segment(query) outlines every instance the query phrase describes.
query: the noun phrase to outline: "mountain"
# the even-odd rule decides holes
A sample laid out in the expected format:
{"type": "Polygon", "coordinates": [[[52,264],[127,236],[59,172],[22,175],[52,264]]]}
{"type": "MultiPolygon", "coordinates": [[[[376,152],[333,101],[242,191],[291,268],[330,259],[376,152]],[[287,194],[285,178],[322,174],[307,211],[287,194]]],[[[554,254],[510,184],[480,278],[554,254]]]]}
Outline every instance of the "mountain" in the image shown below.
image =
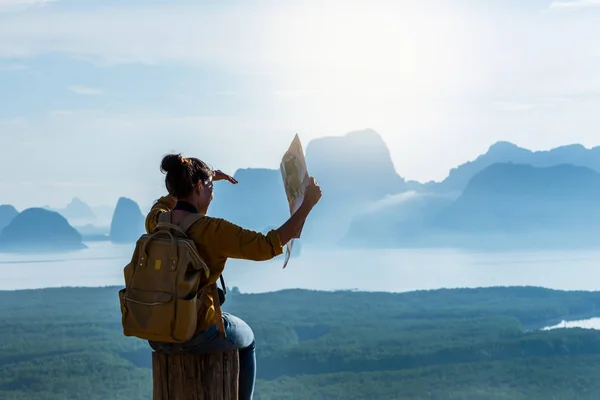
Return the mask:
{"type": "Polygon", "coordinates": [[[600,146],[588,149],[579,144],[566,145],[545,151],[533,151],[522,148],[510,142],[501,141],[492,145],[485,154],[481,155],[474,160],[463,164],[451,170],[448,177],[444,181],[428,186],[438,191],[462,191],[473,176],[494,164],[501,163],[527,164],[538,167],[547,167],[562,164],[569,164],[586,167],[596,171],[600,173],[600,146]]]}
{"type": "Polygon", "coordinates": [[[1,230],[11,222],[19,213],[12,205],[0,205],[0,230],[1,230]]]}
{"type": "Polygon", "coordinates": [[[438,215],[436,225],[441,228],[471,232],[496,231],[517,232],[558,229],[563,232],[584,230],[600,228],[600,173],[588,168],[565,164],[548,167],[537,167],[521,164],[504,163],[492,165],[474,176],[457,200],[438,215]]]}
{"type": "MultiPolygon", "coordinates": [[[[97,216],[89,205],[80,199],[75,197],[63,208],[53,208],[48,205],[45,205],[40,208],[57,212],[66,218],[70,224],[77,225],[84,225],[98,223],[98,218],[97,216]]],[[[103,221],[105,225],[107,221],[103,221]]]]}
{"type": "Polygon", "coordinates": [[[96,217],[93,212],[89,205],[77,198],[73,198],[71,201],[64,209],[56,210],[60,213],[66,218],[70,220],[82,220],[93,219],[96,217]]]}
{"type": "MultiPolygon", "coordinates": [[[[396,173],[388,148],[383,140],[375,131],[369,129],[361,131],[355,131],[339,137],[326,137],[310,141],[306,147],[306,157],[309,174],[315,177],[323,191],[323,196],[304,227],[301,241],[326,245],[336,242],[344,235],[352,218],[366,205],[387,195],[401,192],[406,189],[405,180],[396,173]]],[[[234,186],[227,182],[215,182],[215,198],[208,213],[212,215],[224,218],[250,229],[261,231],[268,226],[280,226],[290,215],[282,181],[281,172],[277,169],[262,169],[251,168],[237,170],[234,176],[240,183],[234,186]]]]}
{"type": "Polygon", "coordinates": [[[145,217],[142,213],[137,203],[129,198],[122,197],[118,199],[111,223],[109,237],[111,242],[116,243],[135,243],[144,232],[145,234],[145,217]]]}
{"type": "Polygon", "coordinates": [[[57,212],[46,210],[42,208],[29,208],[17,215],[0,233],[0,251],[9,252],[59,252],[83,249],[87,247],[83,244],[81,234],[71,226],[65,218],[57,212]]]}
{"type": "Polygon", "coordinates": [[[279,227],[289,216],[289,210],[280,171],[271,169],[248,168],[235,171],[234,177],[239,183],[235,185],[222,181],[215,182],[214,198],[209,209],[209,215],[224,218],[245,228],[257,231],[262,231],[268,226],[274,226],[279,227]]]}
{"type": "Polygon", "coordinates": [[[335,244],[344,237],[354,217],[364,210],[370,203],[381,199],[386,196],[401,193],[407,189],[405,180],[398,175],[393,164],[389,150],[380,135],[371,129],[355,131],[339,137],[327,137],[316,139],[310,142],[306,149],[307,166],[311,175],[317,180],[323,192],[322,198],[303,228],[303,241],[322,246],[329,246],[335,244]]]}
{"type": "Polygon", "coordinates": [[[347,201],[349,196],[357,200],[375,201],[389,194],[399,193],[406,190],[406,181],[397,174],[388,148],[379,134],[372,129],[358,131],[354,131],[340,137],[326,137],[315,139],[309,142],[306,148],[306,157],[309,173],[315,177],[324,191],[329,195],[322,200],[340,198],[347,201]]]}
{"type": "Polygon", "coordinates": [[[368,246],[425,247],[434,246],[507,248],[518,247],[600,247],[600,173],[585,167],[563,164],[547,167],[537,167],[525,164],[497,163],[486,168],[472,177],[461,194],[453,201],[438,194],[418,195],[403,202],[404,216],[397,208],[383,207],[373,213],[363,215],[355,220],[344,242],[355,245],[362,243],[368,246]]]}

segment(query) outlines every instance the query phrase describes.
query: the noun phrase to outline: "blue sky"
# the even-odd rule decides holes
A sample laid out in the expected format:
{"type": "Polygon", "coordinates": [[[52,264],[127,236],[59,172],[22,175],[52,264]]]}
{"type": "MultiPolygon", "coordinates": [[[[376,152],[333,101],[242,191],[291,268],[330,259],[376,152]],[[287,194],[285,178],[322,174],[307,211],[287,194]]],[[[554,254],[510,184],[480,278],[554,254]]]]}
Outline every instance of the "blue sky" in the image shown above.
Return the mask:
{"type": "Polygon", "coordinates": [[[75,195],[92,204],[114,204],[118,196],[127,195],[146,205],[164,190],[158,166],[162,155],[173,150],[200,157],[232,174],[239,167],[258,166],[275,168],[296,131],[303,141],[369,127],[377,130],[388,144],[398,172],[404,177],[423,181],[443,179],[451,168],[482,153],[496,140],[509,140],[536,150],[577,142],[590,146],[600,145],[600,47],[600,0],[511,1],[438,0],[406,1],[175,1],[0,0],[0,134],[3,140],[0,157],[2,203],[12,203],[20,207],[47,204],[62,206],[75,195]]]}

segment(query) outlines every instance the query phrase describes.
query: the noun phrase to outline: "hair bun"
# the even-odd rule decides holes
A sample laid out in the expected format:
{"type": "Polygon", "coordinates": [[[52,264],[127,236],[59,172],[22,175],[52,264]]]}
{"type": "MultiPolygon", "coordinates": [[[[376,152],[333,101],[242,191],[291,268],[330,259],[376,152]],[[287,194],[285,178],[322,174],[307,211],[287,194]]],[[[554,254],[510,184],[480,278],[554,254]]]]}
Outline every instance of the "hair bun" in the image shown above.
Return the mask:
{"type": "Polygon", "coordinates": [[[180,154],[169,154],[162,159],[161,166],[161,171],[168,173],[172,173],[177,171],[181,171],[185,164],[187,160],[180,154]]]}

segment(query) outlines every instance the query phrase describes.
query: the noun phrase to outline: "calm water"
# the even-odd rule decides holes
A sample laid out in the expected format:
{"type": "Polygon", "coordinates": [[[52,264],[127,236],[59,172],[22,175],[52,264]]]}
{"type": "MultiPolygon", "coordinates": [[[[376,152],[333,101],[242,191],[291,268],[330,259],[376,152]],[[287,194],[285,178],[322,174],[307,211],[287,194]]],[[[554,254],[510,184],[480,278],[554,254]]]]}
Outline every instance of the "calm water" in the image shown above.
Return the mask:
{"type": "Polygon", "coordinates": [[[564,321],[564,319],[561,323],[551,326],[546,327],[542,330],[548,330],[566,328],[577,328],[592,329],[596,329],[596,330],[600,329],[600,318],[591,318],[589,319],[580,320],[572,321],[564,321]]]}
{"type": "MultiPolygon", "coordinates": [[[[479,253],[446,249],[426,250],[395,250],[313,251],[303,248],[303,255],[290,261],[286,270],[282,269],[282,256],[270,262],[253,262],[230,259],[224,275],[228,286],[238,286],[242,292],[262,292],[290,288],[306,288],[323,290],[346,289],[399,292],[421,289],[492,286],[503,285],[532,285],[567,290],[600,290],[600,251],[479,253]]],[[[22,255],[0,254],[0,290],[65,286],[90,286],[123,285],[123,268],[131,257],[133,245],[116,245],[106,242],[89,243],[89,249],[72,253],[45,255],[22,255]]]]}

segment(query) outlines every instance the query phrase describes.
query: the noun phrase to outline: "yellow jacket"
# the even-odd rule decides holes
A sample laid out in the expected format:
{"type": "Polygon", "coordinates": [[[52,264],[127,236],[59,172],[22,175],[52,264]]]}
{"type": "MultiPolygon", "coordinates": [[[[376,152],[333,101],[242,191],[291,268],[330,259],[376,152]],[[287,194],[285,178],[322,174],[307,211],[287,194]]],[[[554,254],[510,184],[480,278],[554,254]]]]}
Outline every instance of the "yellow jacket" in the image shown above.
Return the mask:
{"type": "MultiPolygon", "coordinates": [[[[192,225],[188,232],[188,236],[194,241],[201,256],[210,270],[209,284],[215,284],[224,269],[228,258],[233,258],[257,261],[269,260],[283,253],[283,247],[276,231],[272,229],[267,235],[243,228],[223,219],[205,216],[192,225]]],[[[146,217],[145,226],[147,232],[152,233],[156,227],[160,212],[171,211],[175,205],[175,200],[169,196],[162,196],[153,206],[146,217]]],[[[213,295],[207,294],[199,310],[197,332],[204,330],[217,323],[213,295]]]]}

